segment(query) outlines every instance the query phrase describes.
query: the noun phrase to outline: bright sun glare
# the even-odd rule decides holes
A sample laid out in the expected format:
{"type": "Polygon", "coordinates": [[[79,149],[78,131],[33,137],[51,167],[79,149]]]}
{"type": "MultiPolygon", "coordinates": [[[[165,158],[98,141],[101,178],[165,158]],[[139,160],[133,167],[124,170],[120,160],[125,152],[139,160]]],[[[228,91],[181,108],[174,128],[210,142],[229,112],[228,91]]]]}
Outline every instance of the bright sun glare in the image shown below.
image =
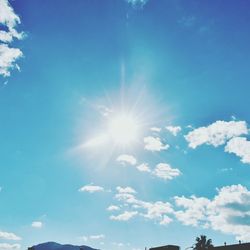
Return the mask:
{"type": "Polygon", "coordinates": [[[109,124],[109,133],[112,139],[116,144],[123,145],[127,145],[131,143],[136,140],[138,133],[138,124],[135,118],[132,116],[128,114],[121,114],[117,116],[113,118],[112,118],[109,124]]]}

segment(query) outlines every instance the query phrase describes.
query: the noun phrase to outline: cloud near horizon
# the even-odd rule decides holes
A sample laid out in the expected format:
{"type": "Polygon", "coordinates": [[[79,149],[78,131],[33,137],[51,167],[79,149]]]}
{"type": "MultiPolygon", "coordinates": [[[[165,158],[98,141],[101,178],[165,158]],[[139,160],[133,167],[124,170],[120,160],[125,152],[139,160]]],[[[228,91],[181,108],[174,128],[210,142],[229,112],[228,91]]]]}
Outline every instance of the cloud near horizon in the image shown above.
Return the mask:
{"type": "Polygon", "coordinates": [[[182,207],[182,210],[176,210],[175,215],[178,220],[185,225],[198,226],[205,228],[210,228],[216,231],[219,231],[223,233],[235,235],[238,240],[250,241],[250,227],[249,223],[250,217],[250,191],[245,187],[239,184],[237,185],[226,186],[216,190],[218,193],[214,198],[210,199],[203,197],[190,196],[189,198],[183,196],[179,197],[178,196],[174,197],[175,203],[178,207],[182,207]]]}
{"type": "Polygon", "coordinates": [[[196,227],[207,228],[224,233],[234,235],[239,240],[250,241],[250,227],[249,223],[250,217],[250,191],[245,187],[239,184],[237,185],[225,186],[217,190],[217,195],[210,199],[205,197],[197,197],[193,195],[189,197],[181,196],[177,196],[173,197],[173,203],[160,201],[152,202],[147,202],[140,199],[136,198],[135,194],[127,193],[117,193],[114,198],[119,202],[120,202],[122,207],[126,207],[125,211],[117,215],[111,215],[110,220],[126,221],[138,216],[156,222],[160,225],[167,225],[176,219],[182,224],[184,225],[196,227]]]}
{"type": "Polygon", "coordinates": [[[17,250],[21,249],[21,245],[19,244],[14,244],[4,243],[0,243],[0,249],[3,250],[17,250]]]}

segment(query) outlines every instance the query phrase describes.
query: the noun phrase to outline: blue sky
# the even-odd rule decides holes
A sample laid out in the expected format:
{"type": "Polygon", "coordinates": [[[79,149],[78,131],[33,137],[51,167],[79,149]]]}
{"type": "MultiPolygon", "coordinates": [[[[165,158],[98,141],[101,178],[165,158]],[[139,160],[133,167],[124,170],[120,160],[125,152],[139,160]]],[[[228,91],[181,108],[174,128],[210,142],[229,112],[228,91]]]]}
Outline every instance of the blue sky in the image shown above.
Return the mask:
{"type": "Polygon", "coordinates": [[[0,0],[0,140],[1,146],[0,205],[0,249],[24,249],[31,245],[47,241],[87,245],[108,250],[137,250],[165,244],[178,244],[184,249],[193,244],[196,236],[206,234],[217,245],[242,241],[250,241],[250,167],[249,109],[248,104],[250,87],[249,82],[250,35],[249,30],[249,2],[244,0],[238,2],[225,0],[214,1],[150,0],[146,1],[106,0],[42,0],[10,1],[0,0]]]}

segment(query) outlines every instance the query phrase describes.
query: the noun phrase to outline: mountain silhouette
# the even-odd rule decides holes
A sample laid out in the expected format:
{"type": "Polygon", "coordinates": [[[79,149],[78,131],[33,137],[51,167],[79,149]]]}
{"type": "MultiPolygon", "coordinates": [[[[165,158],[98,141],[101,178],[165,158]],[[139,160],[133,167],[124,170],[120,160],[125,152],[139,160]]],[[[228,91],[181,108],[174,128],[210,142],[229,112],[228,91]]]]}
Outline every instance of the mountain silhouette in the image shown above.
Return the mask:
{"type": "Polygon", "coordinates": [[[54,242],[45,242],[47,243],[42,243],[31,247],[29,250],[99,250],[84,245],[80,246],[78,246],[67,244],[61,244],[54,242]]]}

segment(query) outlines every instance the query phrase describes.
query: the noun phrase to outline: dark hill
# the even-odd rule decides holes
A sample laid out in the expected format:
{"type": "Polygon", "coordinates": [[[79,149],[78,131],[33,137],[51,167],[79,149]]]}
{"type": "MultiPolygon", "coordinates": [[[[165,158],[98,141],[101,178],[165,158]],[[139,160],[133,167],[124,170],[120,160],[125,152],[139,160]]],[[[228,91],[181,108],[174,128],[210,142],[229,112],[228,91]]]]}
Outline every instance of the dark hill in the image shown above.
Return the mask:
{"type": "Polygon", "coordinates": [[[48,243],[44,243],[33,246],[30,248],[28,249],[31,250],[98,250],[84,245],[80,246],[77,246],[68,244],[64,244],[64,245],[54,242],[46,242],[48,243]]]}

